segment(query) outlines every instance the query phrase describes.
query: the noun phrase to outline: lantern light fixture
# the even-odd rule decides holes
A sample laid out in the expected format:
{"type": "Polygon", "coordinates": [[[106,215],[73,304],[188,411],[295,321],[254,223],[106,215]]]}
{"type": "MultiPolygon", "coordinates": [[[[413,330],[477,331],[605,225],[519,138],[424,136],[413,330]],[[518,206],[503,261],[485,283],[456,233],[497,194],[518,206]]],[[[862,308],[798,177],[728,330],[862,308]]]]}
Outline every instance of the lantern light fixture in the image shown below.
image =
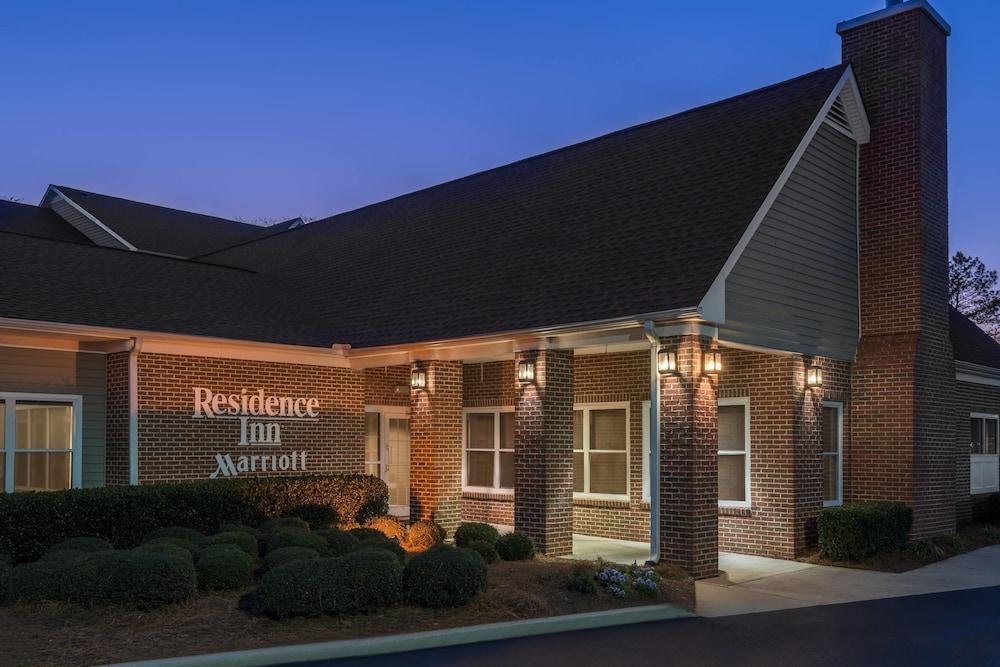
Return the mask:
{"type": "Polygon", "coordinates": [[[720,373],[722,369],[721,353],[717,350],[710,350],[704,353],[704,373],[712,375],[716,375],[720,373]]]}
{"type": "Polygon", "coordinates": [[[524,383],[535,382],[535,365],[534,361],[522,359],[517,363],[517,375],[519,382],[524,383]]]}
{"type": "Polygon", "coordinates": [[[410,384],[411,389],[425,389],[427,386],[427,375],[425,370],[420,368],[415,368],[411,371],[410,384]]]}
{"type": "Polygon", "coordinates": [[[675,350],[668,350],[660,349],[657,354],[657,362],[658,372],[662,375],[677,374],[677,354],[675,350]]]}
{"type": "Polygon", "coordinates": [[[808,387],[813,388],[823,387],[823,369],[816,365],[811,365],[807,368],[806,377],[806,383],[808,387]]]}

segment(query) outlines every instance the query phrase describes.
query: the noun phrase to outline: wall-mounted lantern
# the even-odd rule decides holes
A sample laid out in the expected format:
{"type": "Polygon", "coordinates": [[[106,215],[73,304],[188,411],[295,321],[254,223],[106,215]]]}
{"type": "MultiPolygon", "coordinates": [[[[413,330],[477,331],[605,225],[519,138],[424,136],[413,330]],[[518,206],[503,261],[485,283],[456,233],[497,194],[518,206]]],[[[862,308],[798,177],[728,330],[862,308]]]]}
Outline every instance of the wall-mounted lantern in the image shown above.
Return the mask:
{"type": "Polygon", "coordinates": [[[677,354],[675,350],[665,350],[661,349],[657,355],[657,362],[658,372],[662,375],[668,375],[677,373],[677,354]]]}
{"type": "Polygon", "coordinates": [[[425,369],[415,368],[411,371],[410,384],[411,389],[425,389],[427,386],[427,375],[425,369]]]}
{"type": "Polygon", "coordinates": [[[518,381],[522,383],[529,383],[535,381],[535,365],[534,361],[526,360],[519,360],[517,366],[517,373],[518,381]]]}
{"type": "Polygon", "coordinates": [[[711,350],[704,353],[704,373],[712,375],[716,375],[720,373],[722,369],[721,353],[717,350],[711,350]]]}
{"type": "Polygon", "coordinates": [[[807,368],[806,375],[806,385],[811,388],[823,387],[823,369],[816,365],[811,365],[807,368]]]}

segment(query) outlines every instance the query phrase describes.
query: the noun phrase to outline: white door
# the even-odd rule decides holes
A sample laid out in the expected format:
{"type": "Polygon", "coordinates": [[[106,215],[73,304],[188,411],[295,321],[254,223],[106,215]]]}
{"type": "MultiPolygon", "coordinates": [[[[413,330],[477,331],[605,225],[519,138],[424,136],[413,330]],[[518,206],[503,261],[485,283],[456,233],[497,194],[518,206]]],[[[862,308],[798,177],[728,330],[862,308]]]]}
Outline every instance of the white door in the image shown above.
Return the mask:
{"type": "Polygon", "coordinates": [[[366,419],[366,472],[379,476],[386,482],[389,492],[390,513],[397,516],[409,517],[410,487],[410,444],[409,417],[405,408],[372,406],[368,408],[366,419]]]}

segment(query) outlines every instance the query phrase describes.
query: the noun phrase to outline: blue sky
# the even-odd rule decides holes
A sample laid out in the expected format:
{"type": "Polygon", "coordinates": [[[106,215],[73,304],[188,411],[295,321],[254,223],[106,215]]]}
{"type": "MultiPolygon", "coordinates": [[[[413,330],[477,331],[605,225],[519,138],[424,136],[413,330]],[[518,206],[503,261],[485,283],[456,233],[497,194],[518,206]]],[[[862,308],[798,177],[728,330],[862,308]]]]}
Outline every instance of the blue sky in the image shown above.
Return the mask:
{"type": "MultiPolygon", "coordinates": [[[[35,203],[50,182],[230,217],[246,219],[328,215],[788,78],[840,61],[835,23],[883,7],[881,0],[576,2],[313,2],[8,2],[0,16],[0,66],[4,84],[0,99],[0,194],[35,203]]],[[[1000,106],[1000,4],[981,0],[933,0],[955,29],[950,48],[950,122],[952,246],[980,255],[1000,269],[1000,137],[993,117],[1000,106]]]]}

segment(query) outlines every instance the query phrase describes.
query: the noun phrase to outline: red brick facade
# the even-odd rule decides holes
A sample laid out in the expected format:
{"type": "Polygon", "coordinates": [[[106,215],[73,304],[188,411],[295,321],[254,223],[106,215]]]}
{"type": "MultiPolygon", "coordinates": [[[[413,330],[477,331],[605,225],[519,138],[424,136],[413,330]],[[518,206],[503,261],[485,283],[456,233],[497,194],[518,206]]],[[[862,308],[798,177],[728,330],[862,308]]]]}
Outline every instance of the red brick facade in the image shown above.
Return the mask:
{"type": "Polygon", "coordinates": [[[129,483],[129,423],[128,352],[109,353],[106,360],[107,376],[106,390],[107,394],[106,421],[105,480],[107,485],[124,485],[129,483]]]}

